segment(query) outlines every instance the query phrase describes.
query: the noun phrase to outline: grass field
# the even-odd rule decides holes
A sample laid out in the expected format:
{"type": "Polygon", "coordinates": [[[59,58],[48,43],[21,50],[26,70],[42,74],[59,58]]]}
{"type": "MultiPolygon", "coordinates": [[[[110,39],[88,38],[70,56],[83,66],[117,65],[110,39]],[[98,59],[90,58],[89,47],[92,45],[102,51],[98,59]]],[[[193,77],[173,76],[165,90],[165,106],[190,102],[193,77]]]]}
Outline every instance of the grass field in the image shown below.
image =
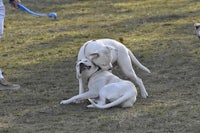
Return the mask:
{"type": "MultiPolygon", "coordinates": [[[[42,13],[56,12],[58,15],[58,20],[53,20],[47,17],[43,17],[39,18],[18,10],[13,9],[6,3],[5,33],[0,45],[0,66],[3,70],[8,80],[21,85],[21,89],[17,91],[0,91],[0,133],[61,133],[78,132],[91,133],[95,132],[158,133],[200,133],[200,42],[194,33],[193,24],[200,21],[200,4],[199,0],[95,0],[23,0],[23,4],[33,10],[42,13]],[[133,64],[138,76],[142,78],[150,97],[145,100],[139,95],[135,105],[132,108],[124,109],[117,107],[105,110],[91,109],[86,108],[88,101],[79,104],[59,105],[59,101],[72,97],[78,93],[78,82],[75,76],[75,65],[77,53],[84,42],[93,39],[98,39],[101,38],[110,38],[118,40],[122,38],[125,45],[133,52],[140,62],[149,68],[153,73],[149,74],[139,69],[133,64]]],[[[113,72],[124,79],[128,79],[116,67],[113,72]]]]}

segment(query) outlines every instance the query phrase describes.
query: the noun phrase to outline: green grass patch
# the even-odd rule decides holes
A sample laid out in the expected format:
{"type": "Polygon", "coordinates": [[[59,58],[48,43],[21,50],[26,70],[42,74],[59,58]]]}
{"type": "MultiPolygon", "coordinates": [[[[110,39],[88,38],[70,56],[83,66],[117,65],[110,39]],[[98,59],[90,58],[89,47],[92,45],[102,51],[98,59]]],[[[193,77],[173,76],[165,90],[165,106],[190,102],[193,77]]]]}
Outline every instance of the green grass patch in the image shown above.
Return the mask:
{"type": "MultiPolygon", "coordinates": [[[[1,91],[0,96],[0,132],[10,132],[28,133],[37,132],[39,133],[72,132],[153,132],[196,133],[200,131],[199,124],[200,107],[199,102],[200,90],[199,86],[200,82],[199,64],[200,54],[200,42],[194,33],[193,23],[200,21],[200,4],[198,0],[125,0],[100,0],[96,1],[90,0],[41,0],[39,1],[27,0],[22,3],[32,10],[41,13],[46,13],[55,12],[59,15],[57,20],[53,20],[47,17],[36,17],[21,11],[12,9],[6,2],[6,14],[4,35],[0,44],[0,66],[4,71],[5,75],[8,80],[21,85],[21,89],[17,91],[1,91]],[[131,108],[126,109],[114,108],[105,110],[91,109],[86,109],[87,101],[79,104],[59,105],[60,101],[71,97],[78,94],[78,82],[75,76],[75,66],[77,54],[80,48],[86,41],[101,38],[110,38],[118,40],[123,37],[124,43],[135,55],[141,63],[151,69],[151,75],[143,72],[133,65],[138,76],[142,78],[150,97],[144,100],[139,94],[136,104],[131,108]]],[[[114,68],[114,73],[124,79],[127,79],[118,68],[114,68]]]]}

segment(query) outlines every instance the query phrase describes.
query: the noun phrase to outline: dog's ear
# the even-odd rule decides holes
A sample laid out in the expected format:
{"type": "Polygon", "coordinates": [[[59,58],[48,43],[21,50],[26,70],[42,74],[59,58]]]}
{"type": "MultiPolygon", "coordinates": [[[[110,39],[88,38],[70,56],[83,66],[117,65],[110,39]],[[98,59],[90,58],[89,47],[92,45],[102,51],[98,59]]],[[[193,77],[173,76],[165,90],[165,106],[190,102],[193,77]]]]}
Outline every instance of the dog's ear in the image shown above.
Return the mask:
{"type": "Polygon", "coordinates": [[[94,59],[98,58],[99,57],[99,53],[98,52],[94,52],[96,53],[93,53],[89,55],[89,59],[92,61],[94,59]]]}

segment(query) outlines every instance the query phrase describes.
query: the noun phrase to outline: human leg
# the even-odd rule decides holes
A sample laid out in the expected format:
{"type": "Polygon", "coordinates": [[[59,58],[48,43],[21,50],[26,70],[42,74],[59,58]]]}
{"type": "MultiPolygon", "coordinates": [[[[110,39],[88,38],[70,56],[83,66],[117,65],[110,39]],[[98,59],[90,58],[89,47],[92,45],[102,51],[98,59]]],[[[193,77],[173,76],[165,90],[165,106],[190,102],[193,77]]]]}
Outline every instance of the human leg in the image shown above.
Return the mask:
{"type": "Polygon", "coordinates": [[[16,90],[20,88],[20,85],[11,83],[12,82],[9,82],[5,79],[1,70],[0,68],[0,90],[16,90]]]}
{"type": "Polygon", "coordinates": [[[4,25],[5,11],[5,7],[4,6],[0,6],[0,40],[3,35],[4,25]]]}

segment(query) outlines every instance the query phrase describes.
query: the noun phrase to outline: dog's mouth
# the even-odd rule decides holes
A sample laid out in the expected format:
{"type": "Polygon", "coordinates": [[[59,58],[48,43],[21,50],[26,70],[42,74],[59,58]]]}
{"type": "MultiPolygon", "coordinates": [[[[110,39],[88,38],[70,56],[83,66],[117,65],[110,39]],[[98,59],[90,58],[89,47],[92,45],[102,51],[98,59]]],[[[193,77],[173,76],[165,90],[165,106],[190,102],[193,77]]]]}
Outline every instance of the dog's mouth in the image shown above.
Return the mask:
{"type": "Polygon", "coordinates": [[[86,70],[88,70],[92,67],[90,66],[88,66],[83,63],[80,63],[79,65],[80,69],[80,73],[81,73],[86,70]]]}

